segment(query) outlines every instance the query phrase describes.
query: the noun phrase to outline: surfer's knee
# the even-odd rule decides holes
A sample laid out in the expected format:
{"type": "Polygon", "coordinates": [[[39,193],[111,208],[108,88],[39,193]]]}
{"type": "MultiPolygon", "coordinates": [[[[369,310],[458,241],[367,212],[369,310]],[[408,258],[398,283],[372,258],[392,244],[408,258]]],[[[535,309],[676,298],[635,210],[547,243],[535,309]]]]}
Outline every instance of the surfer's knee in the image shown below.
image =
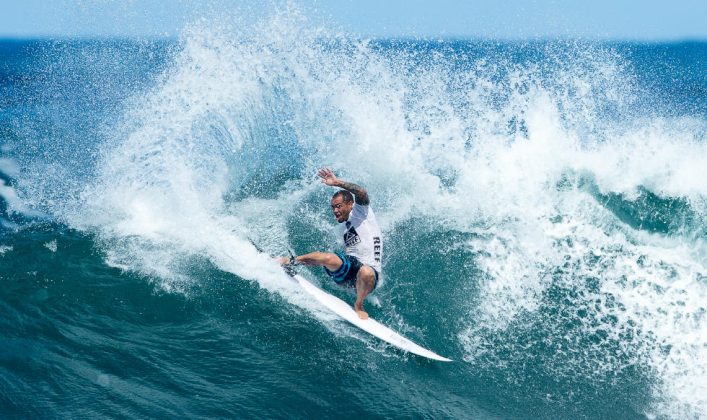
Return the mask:
{"type": "Polygon", "coordinates": [[[325,267],[328,269],[333,271],[338,269],[342,264],[342,259],[338,255],[331,253],[319,252],[319,259],[320,265],[325,267]]]}
{"type": "Polygon", "coordinates": [[[366,265],[362,265],[359,271],[360,275],[367,277],[372,279],[374,275],[374,271],[373,270],[370,266],[366,265]]]}
{"type": "Polygon", "coordinates": [[[323,253],[322,257],[323,261],[326,265],[339,265],[342,263],[341,258],[336,255],[337,254],[329,253],[323,253]]]}
{"type": "Polygon", "coordinates": [[[375,279],[375,274],[374,270],[370,267],[365,265],[360,268],[357,276],[357,280],[361,282],[365,285],[367,289],[372,290],[374,285],[375,279]]]}

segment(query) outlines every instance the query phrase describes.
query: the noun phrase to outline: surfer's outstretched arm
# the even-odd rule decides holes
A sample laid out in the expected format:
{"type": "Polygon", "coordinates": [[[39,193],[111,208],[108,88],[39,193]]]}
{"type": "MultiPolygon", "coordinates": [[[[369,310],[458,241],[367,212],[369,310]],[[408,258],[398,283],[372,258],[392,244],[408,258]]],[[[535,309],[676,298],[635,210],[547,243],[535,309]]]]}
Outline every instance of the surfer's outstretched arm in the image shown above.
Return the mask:
{"type": "Polygon", "coordinates": [[[341,188],[350,192],[354,195],[356,203],[360,205],[368,205],[370,202],[367,191],[362,187],[356,184],[340,180],[335,175],[331,169],[327,168],[323,168],[318,171],[318,175],[322,180],[323,183],[327,185],[341,188]]]}

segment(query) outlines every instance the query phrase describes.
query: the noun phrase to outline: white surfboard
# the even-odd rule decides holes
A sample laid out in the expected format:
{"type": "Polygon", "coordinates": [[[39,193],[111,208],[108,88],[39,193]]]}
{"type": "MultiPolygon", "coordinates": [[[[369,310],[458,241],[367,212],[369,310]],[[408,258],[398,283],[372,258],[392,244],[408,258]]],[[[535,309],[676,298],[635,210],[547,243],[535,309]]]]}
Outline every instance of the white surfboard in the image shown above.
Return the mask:
{"type": "Polygon", "coordinates": [[[319,302],[348,322],[388,343],[401,349],[423,357],[439,361],[451,362],[452,360],[441,356],[427,349],[420,346],[371,318],[364,320],[360,319],[358,315],[349,304],[338,298],[322,290],[298,274],[291,276],[302,288],[319,302]]]}

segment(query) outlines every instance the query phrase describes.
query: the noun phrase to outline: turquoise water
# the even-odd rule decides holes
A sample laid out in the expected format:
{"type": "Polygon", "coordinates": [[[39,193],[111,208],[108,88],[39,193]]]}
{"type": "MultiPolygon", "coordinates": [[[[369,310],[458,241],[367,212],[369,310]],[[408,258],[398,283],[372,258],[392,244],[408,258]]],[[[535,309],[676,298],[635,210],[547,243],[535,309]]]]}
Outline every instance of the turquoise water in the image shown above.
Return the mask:
{"type": "MultiPolygon", "coordinates": [[[[358,41],[312,29],[301,23],[275,19],[251,28],[217,30],[192,25],[175,41],[0,41],[0,414],[12,417],[457,418],[700,418],[707,414],[705,334],[707,150],[705,141],[707,44],[699,42],[669,44],[386,40],[358,41]],[[267,256],[256,253],[251,240],[273,255],[335,249],[334,223],[327,206],[332,191],[318,182],[314,171],[324,165],[367,187],[387,241],[378,305],[366,304],[371,316],[454,362],[444,365],[401,352],[338,320],[287,281],[267,256]]],[[[354,297],[333,286],[322,271],[303,269],[302,274],[347,301],[354,297]]]]}

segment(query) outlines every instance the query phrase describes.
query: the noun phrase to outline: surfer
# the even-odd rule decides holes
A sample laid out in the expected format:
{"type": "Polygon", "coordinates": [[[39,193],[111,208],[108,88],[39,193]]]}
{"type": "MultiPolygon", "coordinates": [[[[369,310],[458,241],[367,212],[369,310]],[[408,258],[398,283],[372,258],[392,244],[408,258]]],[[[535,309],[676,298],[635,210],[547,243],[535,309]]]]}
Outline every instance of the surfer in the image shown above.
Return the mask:
{"type": "Polygon", "coordinates": [[[353,308],[361,319],[368,319],[368,314],[362,309],[365,297],[376,288],[381,267],[382,247],[382,235],[374,214],[371,208],[367,191],[359,185],[339,180],[329,168],[321,168],[317,173],[325,185],[341,188],[333,196],[330,203],[333,214],[339,224],[341,236],[345,245],[345,252],[314,252],[289,258],[285,257],[278,259],[282,265],[302,265],[323,266],[326,272],[338,285],[355,288],[357,297],[353,308]]]}

